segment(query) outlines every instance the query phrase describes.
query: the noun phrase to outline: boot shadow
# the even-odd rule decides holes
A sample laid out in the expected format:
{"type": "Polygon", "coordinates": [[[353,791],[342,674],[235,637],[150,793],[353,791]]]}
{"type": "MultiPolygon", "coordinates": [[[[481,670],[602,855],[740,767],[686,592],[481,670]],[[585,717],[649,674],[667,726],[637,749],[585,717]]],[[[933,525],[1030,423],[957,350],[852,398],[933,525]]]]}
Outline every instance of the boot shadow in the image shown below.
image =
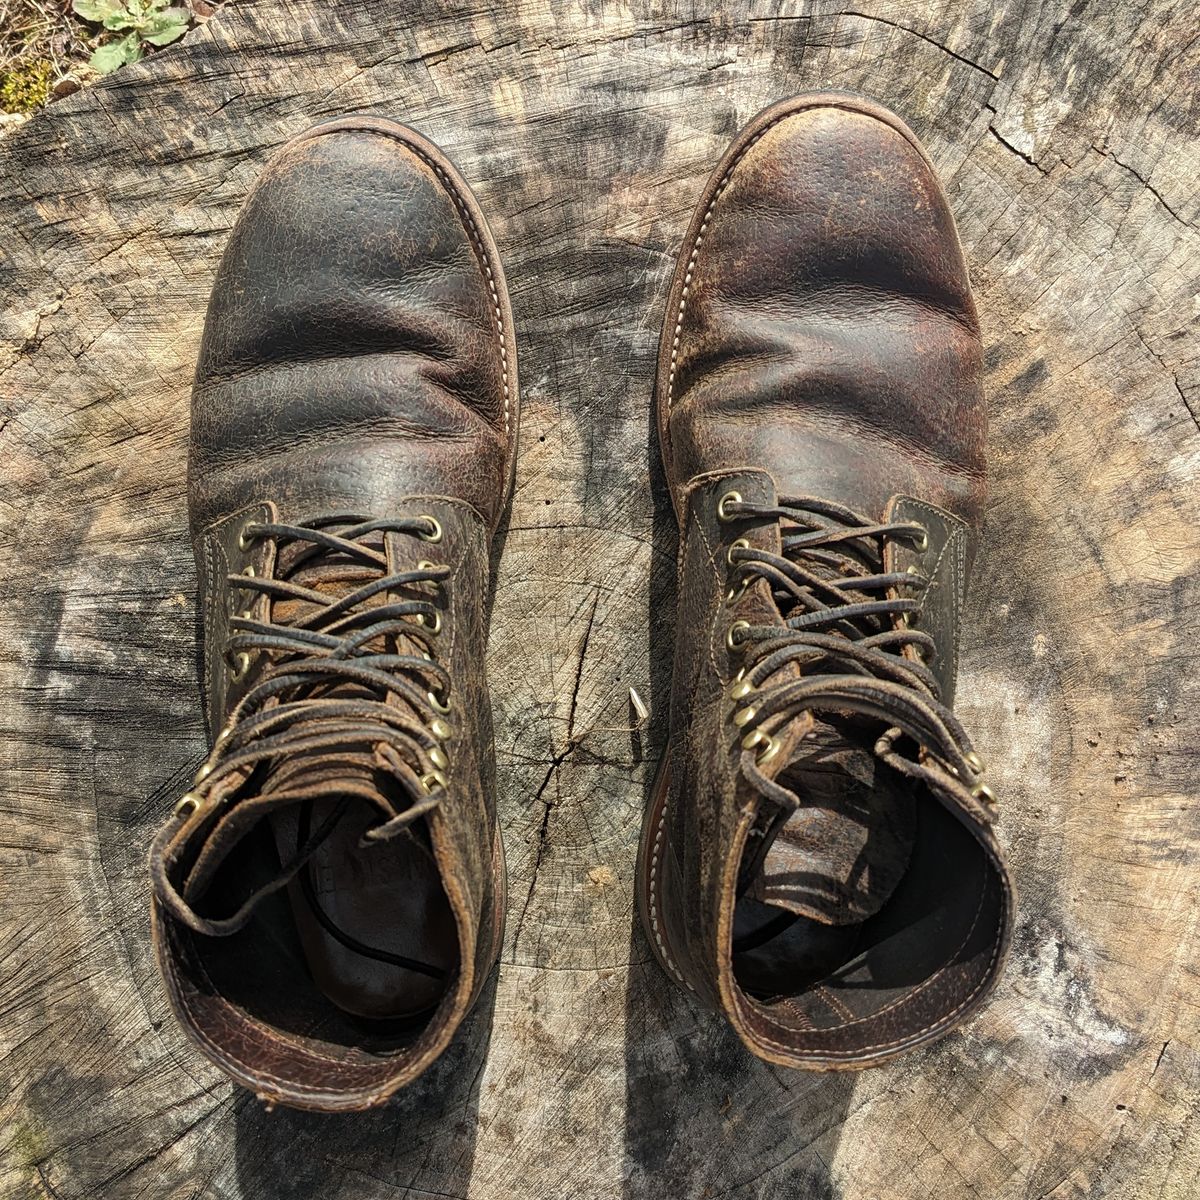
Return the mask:
{"type": "Polygon", "coordinates": [[[475,1006],[441,1057],[421,1076],[381,1108],[364,1113],[320,1114],[277,1107],[269,1111],[248,1092],[238,1095],[235,1122],[236,1168],[240,1194],[268,1200],[355,1199],[380,1183],[404,1192],[418,1181],[420,1194],[467,1196],[473,1169],[482,1079],[491,1037],[498,973],[495,967],[475,1006]]]}

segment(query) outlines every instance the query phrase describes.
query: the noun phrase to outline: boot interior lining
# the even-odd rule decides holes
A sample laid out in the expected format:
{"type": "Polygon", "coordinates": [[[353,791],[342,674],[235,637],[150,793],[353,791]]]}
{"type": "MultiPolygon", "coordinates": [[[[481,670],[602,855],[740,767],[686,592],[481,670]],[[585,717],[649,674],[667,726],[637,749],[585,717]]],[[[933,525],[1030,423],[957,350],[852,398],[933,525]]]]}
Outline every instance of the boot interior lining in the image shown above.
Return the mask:
{"type": "MultiPolygon", "coordinates": [[[[733,957],[734,976],[757,1008],[773,1022],[795,1030],[815,1031],[856,1030],[851,1040],[868,1043],[878,1032],[872,1019],[887,1015],[889,1027],[913,1024],[913,1033],[946,1015],[983,983],[989,975],[989,956],[1001,935],[1004,899],[987,852],[961,823],[938,803],[928,800],[916,809],[916,834],[908,866],[891,896],[875,915],[856,925],[827,925],[803,918],[774,940],[733,957]],[[942,999],[932,1006],[922,1001],[935,984],[942,999]]],[[[744,910],[742,900],[737,917],[743,929],[762,919],[762,905],[744,910]]]]}
{"type": "MultiPolygon", "coordinates": [[[[402,1050],[418,1038],[458,973],[459,948],[455,921],[430,850],[423,821],[411,836],[382,845],[360,846],[361,832],[379,818],[360,802],[350,808],[311,865],[311,890],[327,918],[364,947],[401,954],[445,971],[438,980],[351,949],[316,918],[298,880],[264,898],[243,930],[226,937],[191,936],[192,950],[218,994],[256,1020],[290,1035],[354,1049],[383,1053],[402,1050]]],[[[282,846],[295,847],[297,814],[288,823],[260,823],[227,858],[202,904],[207,912],[232,912],[247,895],[279,873],[282,846]]]]}

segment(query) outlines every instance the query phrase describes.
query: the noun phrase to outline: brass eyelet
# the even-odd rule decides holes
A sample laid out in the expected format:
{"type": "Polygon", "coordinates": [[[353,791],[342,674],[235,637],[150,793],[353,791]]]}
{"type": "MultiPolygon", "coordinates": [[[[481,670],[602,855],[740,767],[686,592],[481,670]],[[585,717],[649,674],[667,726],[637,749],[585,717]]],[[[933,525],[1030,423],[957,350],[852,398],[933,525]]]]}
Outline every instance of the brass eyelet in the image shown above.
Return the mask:
{"type": "Polygon", "coordinates": [[[750,705],[735,712],[732,719],[735,726],[740,728],[750,723],[758,714],[758,710],[755,706],[750,705]]]}
{"type": "Polygon", "coordinates": [[[751,544],[747,538],[741,537],[732,542],[728,548],[726,555],[727,563],[731,568],[737,565],[732,556],[734,550],[739,549],[751,549],[751,544]]]}
{"type": "Polygon", "coordinates": [[[741,503],[743,498],[739,492],[732,490],[725,493],[718,502],[717,511],[718,520],[723,523],[729,523],[737,519],[737,515],[728,512],[727,505],[734,503],[741,503]]]}
{"type": "Polygon", "coordinates": [[[761,751],[756,757],[756,762],[760,765],[767,763],[777,755],[782,747],[778,739],[767,734],[760,730],[756,729],[750,731],[742,740],[741,745],[744,750],[751,750],[762,747],[761,751]]]}
{"type": "MultiPolygon", "coordinates": [[[[428,560],[422,560],[417,563],[417,570],[424,571],[432,571],[437,569],[439,565],[428,560]]],[[[441,580],[429,580],[424,582],[432,583],[436,587],[441,587],[441,580]]]]}
{"type": "Polygon", "coordinates": [[[434,692],[430,690],[427,694],[427,698],[431,706],[438,712],[444,715],[450,713],[452,705],[448,697],[443,700],[434,692]]]}
{"type": "Polygon", "coordinates": [[[427,614],[419,614],[418,619],[421,625],[425,627],[431,635],[435,635],[439,634],[442,628],[442,618],[440,613],[435,611],[431,620],[427,614]]]}
{"type": "Polygon", "coordinates": [[[438,543],[442,541],[443,535],[443,528],[439,521],[434,517],[428,514],[422,514],[420,519],[428,522],[432,527],[432,532],[428,533],[418,533],[418,536],[424,540],[431,543],[438,543]]]}
{"type": "Polygon", "coordinates": [[[429,725],[429,731],[442,742],[451,737],[452,731],[450,727],[444,721],[439,718],[435,718],[429,725]]]}
{"type": "Polygon", "coordinates": [[[194,775],[194,783],[198,784],[203,782],[212,772],[214,767],[211,761],[204,761],[194,775]]]}
{"type": "Polygon", "coordinates": [[[730,698],[735,701],[740,700],[751,694],[754,690],[753,686],[744,677],[743,671],[735,680],[730,689],[730,698]]]}
{"type": "Polygon", "coordinates": [[[195,812],[201,802],[202,798],[197,792],[188,792],[178,801],[174,809],[174,816],[180,819],[185,819],[195,812]]]}
{"type": "Polygon", "coordinates": [[[436,770],[427,773],[420,778],[420,783],[423,789],[427,793],[431,793],[438,788],[446,789],[447,783],[446,777],[441,772],[436,770]]]}
{"type": "Polygon", "coordinates": [[[929,544],[928,531],[922,527],[920,531],[920,537],[918,541],[914,541],[913,545],[917,552],[922,553],[928,549],[929,544]]]}
{"type": "Polygon", "coordinates": [[[745,620],[736,620],[729,627],[726,634],[725,641],[727,649],[732,653],[739,653],[743,648],[735,639],[736,632],[742,629],[748,629],[751,627],[749,622],[745,620]]]}
{"type": "Polygon", "coordinates": [[[437,768],[444,770],[449,767],[449,759],[443,750],[439,747],[435,746],[428,751],[428,756],[431,763],[437,768]]]}
{"type": "Polygon", "coordinates": [[[910,564],[905,571],[907,575],[915,577],[921,575],[920,569],[914,564],[910,564]]]}
{"type": "Polygon", "coordinates": [[[251,663],[251,658],[248,653],[242,652],[237,655],[234,661],[234,665],[229,668],[231,679],[235,682],[239,681],[245,677],[249,671],[251,663]]]}
{"type": "Polygon", "coordinates": [[[976,775],[981,775],[985,769],[985,763],[981,756],[973,750],[968,752],[964,755],[964,759],[967,764],[976,775]]]}
{"type": "Polygon", "coordinates": [[[257,538],[247,532],[253,522],[248,522],[243,525],[239,532],[238,543],[238,548],[244,552],[249,550],[257,538]]]}
{"type": "Polygon", "coordinates": [[[751,582],[749,579],[745,579],[739,584],[735,585],[728,590],[725,598],[727,602],[734,603],[739,602],[748,590],[751,582]]]}
{"type": "Polygon", "coordinates": [[[253,564],[247,564],[241,573],[247,577],[256,577],[257,573],[253,564]]]}
{"type": "Polygon", "coordinates": [[[972,796],[986,805],[991,806],[996,805],[996,797],[993,791],[988,785],[980,783],[975,786],[971,791],[972,796]]]}

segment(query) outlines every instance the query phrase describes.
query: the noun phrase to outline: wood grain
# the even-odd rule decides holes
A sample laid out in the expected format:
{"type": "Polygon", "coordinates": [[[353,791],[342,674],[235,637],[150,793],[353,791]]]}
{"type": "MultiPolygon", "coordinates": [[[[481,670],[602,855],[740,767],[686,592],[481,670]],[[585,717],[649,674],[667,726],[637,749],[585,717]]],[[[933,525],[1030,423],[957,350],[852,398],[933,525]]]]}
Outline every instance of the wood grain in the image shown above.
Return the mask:
{"type": "Polygon", "coordinates": [[[549,0],[517,5],[239,0],[178,46],[55,105],[0,143],[0,689],[0,1048],[0,1195],[6,1198],[680,1198],[1193,1198],[1200,1194],[1200,1022],[1197,1010],[1197,635],[1200,631],[1199,46],[1192,3],[949,1],[664,6],[549,0]],[[675,537],[649,437],[652,365],[670,267],[702,180],[737,129],[770,100],[818,86],[862,90],[897,108],[937,161],[957,215],[986,327],[993,491],[965,634],[960,711],[990,761],[1022,900],[1016,953],[993,1006],[962,1033],[883,1070],[833,1078],[777,1070],[748,1058],[717,1017],[698,1011],[652,964],[632,907],[635,838],[667,711],[675,537]],[[525,392],[521,455],[489,650],[512,902],[504,958],[480,1010],[435,1070],[388,1111],[350,1119],[265,1111],[194,1054],[169,1018],[148,954],[145,845],[203,753],[195,667],[194,576],[184,529],[188,389],[212,273],[241,200],[273,148],[317,119],[357,109],[412,122],[455,158],[490,214],[512,286],[525,392]],[[630,685],[651,704],[650,727],[631,734],[630,685]]]}

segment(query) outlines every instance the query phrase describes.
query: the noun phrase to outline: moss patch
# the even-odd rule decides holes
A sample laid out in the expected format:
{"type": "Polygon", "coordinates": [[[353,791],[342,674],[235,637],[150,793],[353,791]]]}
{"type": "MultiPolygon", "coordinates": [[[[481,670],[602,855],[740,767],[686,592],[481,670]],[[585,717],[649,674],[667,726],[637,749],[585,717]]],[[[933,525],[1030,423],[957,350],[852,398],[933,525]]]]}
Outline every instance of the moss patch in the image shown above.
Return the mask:
{"type": "Polygon", "coordinates": [[[28,113],[44,105],[49,97],[54,65],[48,59],[40,58],[19,65],[0,76],[0,110],[9,113],[28,113]]]}

